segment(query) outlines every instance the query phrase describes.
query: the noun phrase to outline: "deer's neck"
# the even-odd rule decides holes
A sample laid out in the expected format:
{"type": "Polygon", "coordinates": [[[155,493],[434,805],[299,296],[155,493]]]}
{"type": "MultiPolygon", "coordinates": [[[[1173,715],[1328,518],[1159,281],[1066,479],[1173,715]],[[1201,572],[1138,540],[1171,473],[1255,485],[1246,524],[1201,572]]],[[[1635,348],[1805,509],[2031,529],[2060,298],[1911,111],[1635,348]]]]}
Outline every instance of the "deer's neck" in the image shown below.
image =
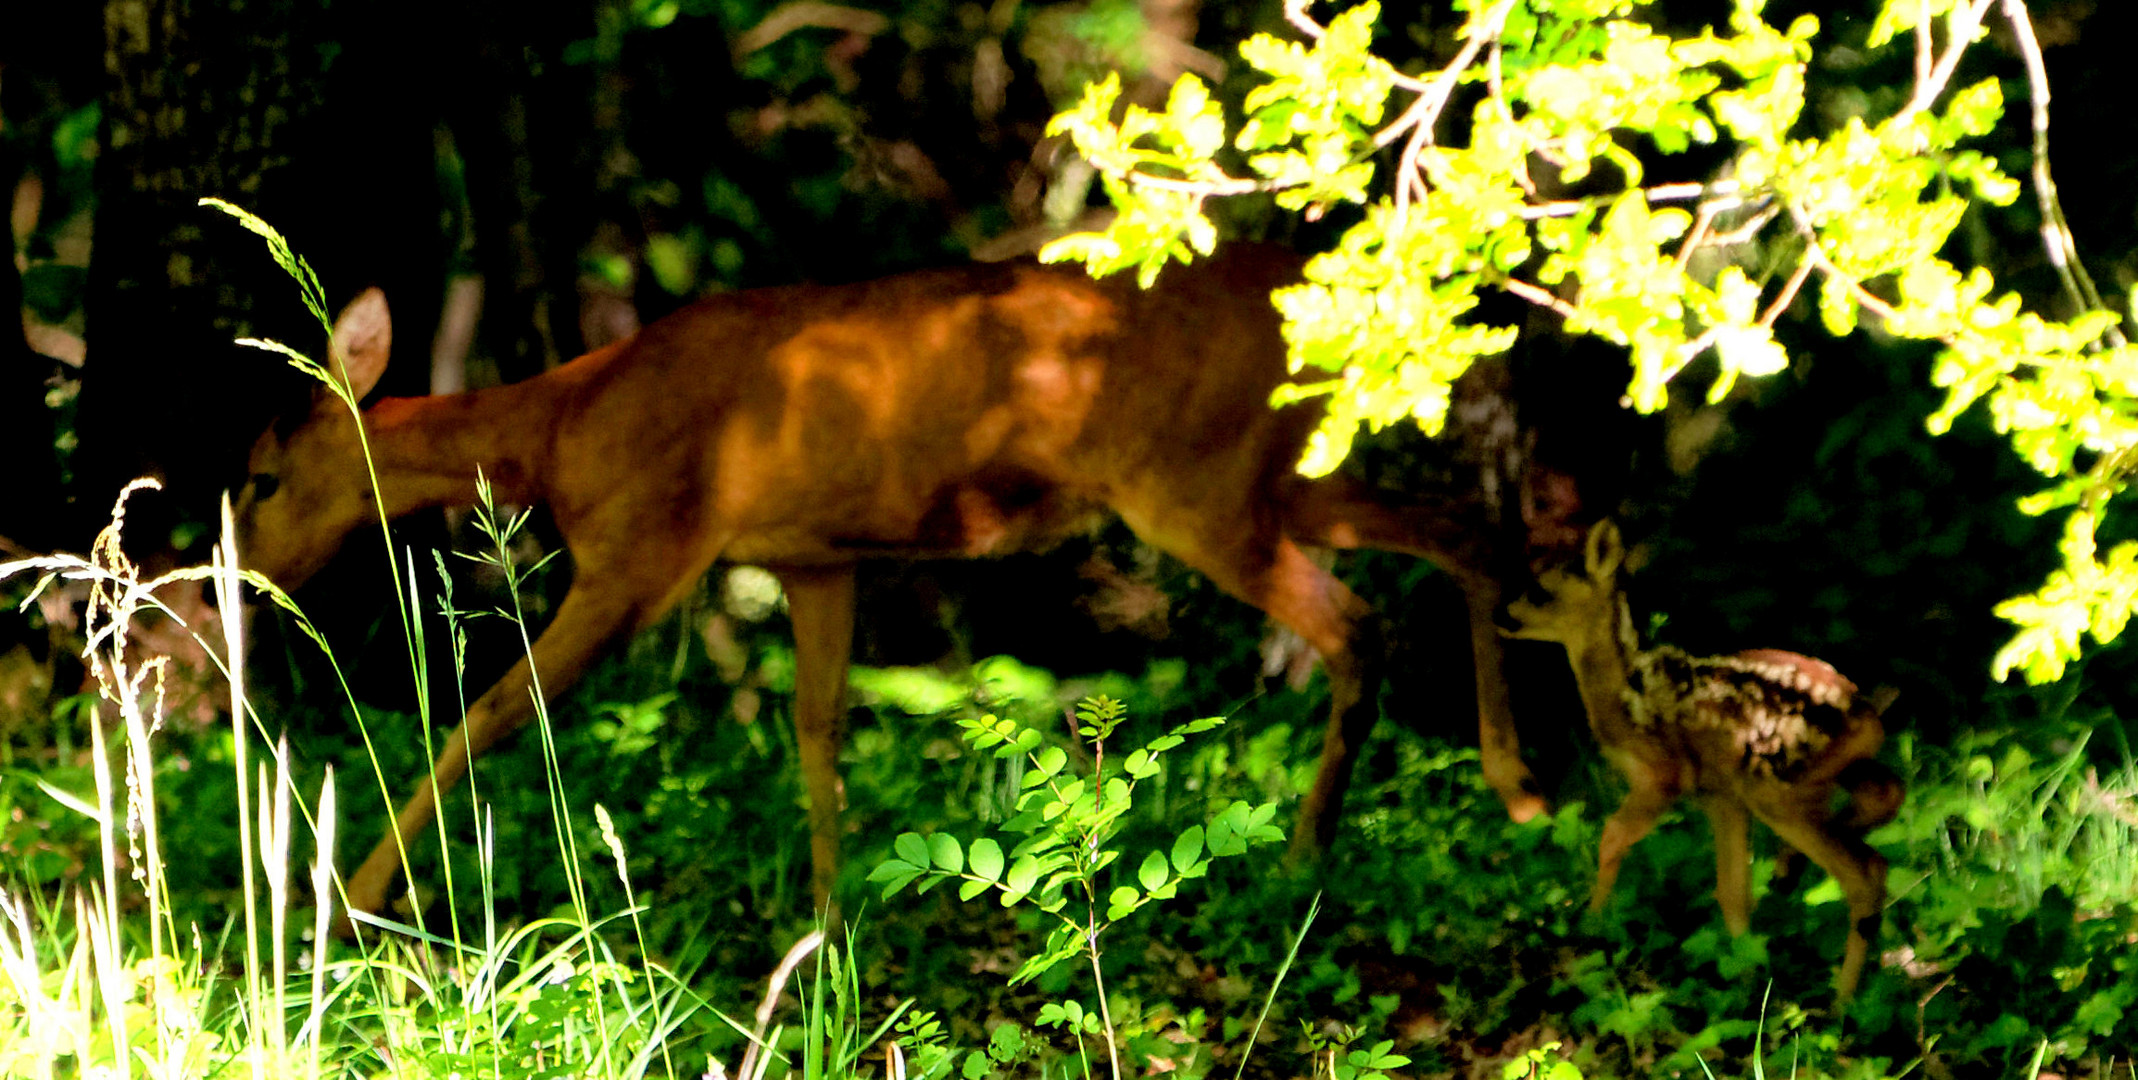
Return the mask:
{"type": "Polygon", "coordinates": [[[522,383],[469,393],[383,400],[365,412],[365,422],[389,517],[434,506],[467,505],[475,502],[477,469],[491,484],[496,502],[524,505],[541,499],[540,454],[554,428],[555,418],[522,383]]]}
{"type": "Polygon", "coordinates": [[[1634,647],[1631,637],[1630,618],[1620,600],[1611,623],[1596,626],[1578,650],[1570,651],[1570,659],[1580,694],[1593,731],[1606,746],[1614,742],[1614,734],[1631,730],[1637,723],[1628,700],[1634,647]]]}

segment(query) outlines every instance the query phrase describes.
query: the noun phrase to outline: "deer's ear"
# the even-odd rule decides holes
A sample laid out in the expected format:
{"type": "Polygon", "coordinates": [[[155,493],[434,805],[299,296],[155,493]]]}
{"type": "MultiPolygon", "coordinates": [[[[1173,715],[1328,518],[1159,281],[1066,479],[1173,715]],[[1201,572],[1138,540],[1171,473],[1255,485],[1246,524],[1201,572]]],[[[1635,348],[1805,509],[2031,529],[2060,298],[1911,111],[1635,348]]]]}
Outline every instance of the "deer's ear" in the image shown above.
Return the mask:
{"type": "Polygon", "coordinates": [[[1624,550],[1620,533],[1612,521],[1605,519],[1597,523],[1592,529],[1587,539],[1585,555],[1586,571],[1591,578],[1600,579],[1615,573],[1623,562],[1624,550]]]}
{"type": "Polygon", "coordinates": [[[344,308],[335,322],[330,345],[330,355],[335,370],[346,373],[355,396],[360,399],[376,386],[389,358],[392,337],[390,316],[384,293],[375,287],[365,290],[344,308]]]}

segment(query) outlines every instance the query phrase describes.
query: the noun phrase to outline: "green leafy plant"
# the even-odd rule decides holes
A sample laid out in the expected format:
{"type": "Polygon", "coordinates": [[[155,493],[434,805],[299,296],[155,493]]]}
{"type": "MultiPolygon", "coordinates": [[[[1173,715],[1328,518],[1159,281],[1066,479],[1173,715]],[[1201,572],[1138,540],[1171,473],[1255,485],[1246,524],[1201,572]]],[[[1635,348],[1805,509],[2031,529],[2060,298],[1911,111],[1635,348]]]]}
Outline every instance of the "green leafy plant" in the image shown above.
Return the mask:
{"type": "Polygon", "coordinates": [[[1304,1032],[1309,1048],[1315,1059],[1314,1075],[1329,1080],[1389,1080],[1385,1070],[1398,1069],[1410,1063],[1410,1058],[1393,1053],[1394,1040],[1382,1040],[1364,1047],[1356,1046],[1362,1032],[1346,1026],[1333,1033],[1322,1033],[1307,1025],[1304,1032]]]}
{"type": "Polygon", "coordinates": [[[1574,1064],[1554,1056],[1561,1044],[1555,1041],[1531,1049],[1502,1066],[1502,1080],[1582,1080],[1582,1073],[1574,1064]]]}
{"type": "Polygon", "coordinates": [[[895,1039],[888,1045],[888,1053],[896,1055],[908,1080],[931,1080],[948,1074],[958,1057],[937,1014],[927,1010],[909,1010],[898,1018],[894,1026],[895,1039]]]}
{"type": "Polygon", "coordinates": [[[990,714],[958,721],[969,745],[1024,764],[1014,815],[996,830],[1012,838],[1007,852],[1002,841],[984,835],[966,845],[950,834],[900,834],[893,853],[870,874],[887,899],[915,882],[918,893],[955,881],[962,901],[994,892],[1004,908],[1028,903],[1056,920],[1043,948],[1028,958],[1011,977],[1012,985],[1028,981],[1064,961],[1082,957],[1089,962],[1098,1002],[1096,1014],[1073,1001],[1048,1006],[1040,1016],[1041,1025],[1062,1027],[1077,1036],[1080,1052],[1087,1033],[1104,1037],[1114,1076],[1121,1075],[1119,1049],[1101,962],[1101,941],[1109,928],[1154,901],[1173,898],[1183,883],[1205,875],[1213,859],[1244,854],[1249,846],[1282,841],[1282,831],[1272,824],[1277,804],[1233,801],[1205,825],[1188,826],[1166,848],[1147,851],[1128,880],[1113,871],[1124,854],[1115,844],[1139,782],[1159,774],[1163,757],[1194,735],[1220,727],[1222,717],[1186,723],[1119,759],[1110,772],[1105,746],[1127,715],[1124,705],[1103,695],[1082,700],[1075,708],[1076,732],[1093,747],[1089,773],[1072,771],[1069,752],[1049,743],[1041,730],[990,714]]]}
{"type": "Polygon", "coordinates": [[[2046,70],[2024,4],[2000,6],[2030,77],[2033,181],[2045,243],[2073,316],[2059,320],[2028,311],[1981,266],[1957,266],[1943,254],[1970,205],[2010,205],[2023,188],[1974,142],[1998,126],[2006,104],[1997,79],[1954,86],[1960,60],[1982,32],[1988,2],[1886,0],[1861,47],[1915,44],[1915,79],[1887,114],[1820,117],[1806,110],[1806,79],[1820,20],[1804,14],[1782,30],[1762,20],[1762,0],[1737,0],[1726,29],[1675,37],[1633,19],[1631,0],[1457,0],[1467,14],[1456,53],[1440,69],[1405,75],[1372,51],[1379,6],[1365,1],[1317,24],[1297,0],[1285,12],[1304,43],[1258,33],[1238,50],[1264,81],[1246,94],[1237,126],[1195,75],[1180,78],[1161,112],[1121,103],[1118,81],[1100,81],[1051,122],[1100,172],[1117,216],[1107,231],[1058,238],[1041,257],[1082,261],[1097,275],[1133,267],[1147,284],[1165,264],[1214,249],[1209,199],[1261,193],[1311,219],[1338,205],[1364,208],[1333,248],[1308,262],[1303,283],[1276,291],[1293,370],[1318,376],[1278,390],[1274,404],[1323,397],[1326,413],[1299,469],[1321,475],[1343,460],[1361,423],[1375,430],[1407,418],[1431,434],[1443,425],[1451,383],[1478,357],[1507,349],[1518,329],[1476,317],[1484,292],[1505,292],[1555,316],[1566,333],[1591,335],[1627,350],[1633,369],[1627,400],[1644,413],[1662,408],[1671,379],[1711,357],[1710,401],[1719,401],[1740,377],[1775,374],[1789,363],[1774,326],[1805,295],[1829,333],[1846,336],[1868,321],[1885,333],[1941,346],[1931,377],[1947,399],[1927,424],[1938,435],[1978,400],[2048,486],[2020,504],[2030,514],[2067,510],[2060,566],[2039,589],[1996,608],[2016,629],[1992,669],[2038,682],[2058,679],[2085,639],[2111,641],[2138,607],[2138,541],[2096,551],[2106,504],[2138,474],[2138,356],[2121,325],[2133,316],[2103,299],[2083,268],[2048,175],[2046,70]],[[1727,152],[1726,169],[1705,152],[1690,179],[1649,178],[1697,145],[1727,152]]]}

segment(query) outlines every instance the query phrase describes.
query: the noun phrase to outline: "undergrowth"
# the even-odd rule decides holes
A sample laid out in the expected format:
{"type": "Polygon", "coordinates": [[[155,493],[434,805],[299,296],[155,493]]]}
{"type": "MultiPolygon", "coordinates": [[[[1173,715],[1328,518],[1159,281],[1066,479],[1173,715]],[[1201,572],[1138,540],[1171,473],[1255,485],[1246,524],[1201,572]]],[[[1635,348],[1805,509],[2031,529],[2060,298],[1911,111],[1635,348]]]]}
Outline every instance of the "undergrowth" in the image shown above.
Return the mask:
{"type": "MultiPolygon", "coordinates": [[[[2024,724],[1993,710],[1940,747],[1900,735],[1887,750],[1910,791],[1899,818],[1870,836],[1892,862],[1880,965],[1844,1014],[1826,989],[1846,917],[1831,881],[1770,885],[1772,858],[1760,859],[1752,934],[1721,931],[1708,838],[1695,816],[1673,815],[1631,857],[1609,908],[1586,913],[1600,814],[1619,794],[1597,762],[1578,772],[1556,813],[1515,826],[1480,783],[1474,750],[1384,724],[1362,758],[1341,840],[1317,872],[1284,868],[1234,840],[1268,836],[1310,777],[1324,694],[1263,690],[1251,630],[1223,628],[1232,656],[1067,679],[1002,658],[935,668],[856,669],[857,711],[846,754],[850,861],[839,880],[858,930],[811,925],[804,812],[786,713],[794,668],[771,579],[742,569],[537,718],[537,737],[486,756],[411,857],[412,907],[336,941],[329,932],[335,835],[375,836],[386,809],[352,793],[402,789],[451,717],[380,712],[340,695],[355,732],[233,689],[229,725],[165,730],[158,661],[128,651],[127,629],[170,580],[212,580],[222,612],[238,609],[235,561],[150,582],[118,552],[116,524],[89,559],[24,560],[0,571],[89,586],[88,653],[101,698],[63,701],[42,733],[14,732],[0,782],[0,846],[11,859],[0,895],[0,1076],[470,1076],[945,1077],[1126,1075],[1748,1077],[2132,1076],[2138,1039],[2137,776],[2121,719],[2055,702],[2024,724]],[[1135,780],[1113,800],[1105,748],[1115,737],[1167,755],[1114,761],[1135,780]],[[859,904],[868,876],[961,885],[859,904]],[[1017,739],[1006,756],[960,729],[1017,739]],[[1074,702],[1118,702],[1069,722],[1074,702]]],[[[465,645],[459,610],[438,642],[416,633],[434,576],[403,570],[412,664],[465,645]]],[[[507,599],[501,627],[526,648],[511,518],[483,518],[507,599]]],[[[235,617],[213,654],[243,656],[235,617]]],[[[297,637],[314,633],[292,604],[276,599],[297,637]]]]}
{"type": "MultiPolygon", "coordinates": [[[[2134,1041],[2131,805],[2138,783],[2105,716],[2009,731],[1968,733],[1940,748],[1898,736],[1887,752],[1910,784],[1903,814],[1871,838],[1893,861],[1884,961],[1847,1017],[1831,1014],[1825,984],[1844,929],[1840,898],[1824,879],[1759,894],[1752,935],[1730,939],[1708,894],[1712,857],[1698,815],[1675,815],[1629,859],[1622,893],[1601,917],[1583,911],[1599,815],[1614,795],[1598,769],[1594,796],[1527,825],[1508,824],[1476,776],[1475,753],[1389,726],[1368,749],[1343,836],[1322,878],[1277,873],[1267,860],[1211,864],[1193,903],[1165,903],[1150,924],[1109,931],[1107,989],[1126,1072],[1231,1070],[1317,885],[1328,897],[1264,1029],[1257,1076],[1331,1070],[1389,1040],[1410,1075],[1470,1075],[1481,1062],[1568,1062],[1587,1075],[2018,1075],[2039,1056],[2071,1075],[2122,1075],[2134,1041]]],[[[319,943],[296,805],[318,801],[326,771],[277,749],[250,796],[256,841],[296,868],[254,887],[254,931],[212,914],[242,897],[235,823],[175,808],[235,804],[239,730],[157,733],[146,758],[110,747],[111,778],[135,761],[137,807],[159,806],[184,859],[128,852],[124,782],[97,788],[98,726],[64,719],[51,768],[12,768],[0,784],[17,871],[8,890],[8,1069],[44,1053],[58,1076],[117,1059],[88,1045],[117,1034],[103,1019],[113,1000],[140,1014],[124,1044],[174,1076],[238,1069],[273,1045],[255,1007],[282,986],[288,1055],[308,1065],[421,1076],[607,1067],[603,1075],[693,1075],[748,1053],[750,1023],[718,1019],[706,1003],[751,1001],[780,960],[775,943],[806,937],[806,845],[782,701],[786,659],[772,608],[745,635],[758,716],[736,722],[737,691],[698,663],[669,690],[626,656],[565,700],[549,756],[532,740],[480,761],[482,801],[447,804],[464,941],[454,946],[436,856],[419,859],[416,879],[433,884],[430,934],[374,935],[360,952],[319,943]],[[586,920],[572,912],[549,783],[523,782],[558,760],[555,798],[593,808],[569,826],[599,871],[580,877],[586,920]],[[156,906],[127,882],[153,864],[180,869],[162,877],[156,906]]],[[[864,700],[845,759],[857,857],[842,881],[851,896],[897,835],[996,823],[1017,781],[1002,759],[959,742],[948,718],[982,706],[1043,722],[1079,696],[1117,694],[1142,733],[1178,722],[1185,672],[1164,662],[1141,674],[1066,680],[998,658],[960,675],[908,669],[857,672],[864,700]]],[[[1075,1040],[1032,1024],[1069,986],[1052,971],[1014,988],[1005,980],[1039,945],[1044,925],[997,906],[965,906],[940,894],[858,906],[861,934],[836,956],[851,1025],[873,1029],[913,1002],[884,1037],[846,1056],[871,1073],[895,1044],[976,1053],[1005,1075],[1073,1068],[1075,1040]]],[[[1234,709],[1235,721],[1176,750],[1122,823],[1124,844],[1166,848],[1208,808],[1294,794],[1308,779],[1319,696],[1276,693],[1234,709]]],[[[797,1061],[809,1023],[776,1007],[766,1039],[797,1061]]],[[[410,721],[375,713],[381,731],[410,721]]],[[[1049,744],[1078,747],[1059,726],[1049,744]]]]}

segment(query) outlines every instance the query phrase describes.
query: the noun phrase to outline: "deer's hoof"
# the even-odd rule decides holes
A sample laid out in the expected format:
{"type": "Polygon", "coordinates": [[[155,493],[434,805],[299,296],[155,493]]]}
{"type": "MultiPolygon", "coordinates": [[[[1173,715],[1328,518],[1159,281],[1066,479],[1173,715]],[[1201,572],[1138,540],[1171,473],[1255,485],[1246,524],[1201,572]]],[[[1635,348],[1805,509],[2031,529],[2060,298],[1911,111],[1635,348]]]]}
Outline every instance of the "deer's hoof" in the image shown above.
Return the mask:
{"type": "Polygon", "coordinates": [[[1514,823],[1523,824],[1550,812],[1549,803],[1540,795],[1534,792],[1524,791],[1510,797],[1502,797],[1509,817],[1514,823]]]}

